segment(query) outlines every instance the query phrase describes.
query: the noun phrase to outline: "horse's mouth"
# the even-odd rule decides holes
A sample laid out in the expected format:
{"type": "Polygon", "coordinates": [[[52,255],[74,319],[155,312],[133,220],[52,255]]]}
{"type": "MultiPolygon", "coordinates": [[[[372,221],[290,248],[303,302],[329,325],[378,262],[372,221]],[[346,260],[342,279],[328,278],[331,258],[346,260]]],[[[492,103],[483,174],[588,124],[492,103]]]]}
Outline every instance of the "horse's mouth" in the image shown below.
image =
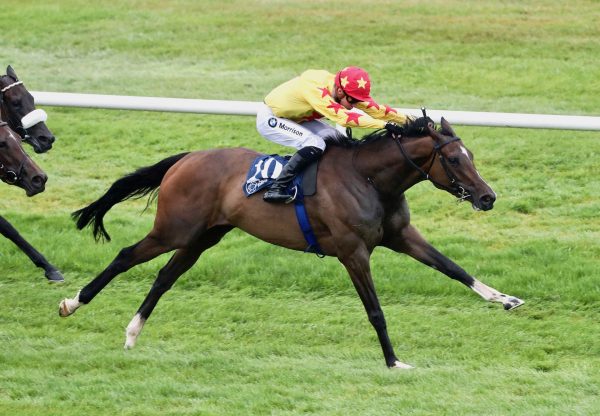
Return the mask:
{"type": "Polygon", "coordinates": [[[478,208],[476,207],[472,196],[472,192],[471,192],[466,188],[460,185],[456,185],[453,190],[453,194],[457,199],[457,203],[461,203],[467,201],[471,202],[473,206],[474,210],[478,208]]]}
{"type": "Polygon", "coordinates": [[[33,149],[36,154],[40,154],[45,153],[51,149],[52,149],[52,144],[48,142],[44,143],[34,138],[30,137],[25,140],[24,141],[32,146],[33,149]]]}
{"type": "Polygon", "coordinates": [[[44,192],[45,188],[45,184],[41,184],[41,185],[36,187],[29,184],[21,183],[17,183],[17,185],[24,189],[27,197],[32,197],[40,193],[44,192]]]}
{"type": "Polygon", "coordinates": [[[26,190],[26,193],[27,197],[32,197],[44,191],[46,189],[42,188],[41,189],[31,190],[26,190]]]}
{"type": "Polygon", "coordinates": [[[459,203],[467,201],[471,203],[472,208],[476,211],[487,211],[492,209],[495,199],[496,198],[488,195],[486,197],[485,195],[477,199],[473,197],[474,193],[470,190],[458,184],[454,189],[454,195],[457,199],[457,203],[459,203]]]}

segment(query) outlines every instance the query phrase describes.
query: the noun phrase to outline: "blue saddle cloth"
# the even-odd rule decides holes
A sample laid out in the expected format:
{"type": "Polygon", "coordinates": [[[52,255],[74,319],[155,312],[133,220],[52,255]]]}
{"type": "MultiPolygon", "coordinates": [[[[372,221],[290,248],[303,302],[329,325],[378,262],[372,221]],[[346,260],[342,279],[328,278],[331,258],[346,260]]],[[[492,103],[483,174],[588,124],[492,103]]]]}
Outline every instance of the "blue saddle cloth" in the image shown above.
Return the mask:
{"type": "Polygon", "coordinates": [[[252,163],[248,172],[243,188],[244,192],[247,197],[261,190],[270,186],[278,176],[290,157],[283,157],[279,155],[263,155],[256,158],[252,163]]]}
{"type": "MultiPolygon", "coordinates": [[[[305,252],[316,253],[320,258],[324,256],[310,225],[307,212],[304,203],[304,195],[313,195],[316,191],[316,163],[296,176],[290,186],[296,188],[296,197],[294,201],[295,212],[300,227],[308,244],[305,252]],[[306,193],[304,179],[306,172],[310,177],[306,193]]],[[[263,155],[254,159],[247,174],[246,180],[243,185],[243,190],[246,196],[248,197],[270,186],[278,176],[285,165],[288,161],[290,157],[283,157],[279,155],[263,155]]]]}

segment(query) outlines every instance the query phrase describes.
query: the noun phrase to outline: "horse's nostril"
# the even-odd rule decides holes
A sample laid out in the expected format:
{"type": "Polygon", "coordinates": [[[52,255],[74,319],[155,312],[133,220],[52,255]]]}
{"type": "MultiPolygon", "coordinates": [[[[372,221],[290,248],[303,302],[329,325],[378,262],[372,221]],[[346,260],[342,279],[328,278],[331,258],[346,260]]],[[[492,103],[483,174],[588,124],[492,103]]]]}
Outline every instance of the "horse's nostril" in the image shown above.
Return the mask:
{"type": "Polygon", "coordinates": [[[32,180],[32,184],[34,187],[39,189],[39,188],[43,187],[47,180],[47,177],[44,173],[43,175],[37,175],[33,176],[32,180]]]}
{"type": "Polygon", "coordinates": [[[50,145],[54,143],[55,139],[55,137],[53,136],[39,136],[38,139],[39,142],[45,145],[50,145]]]}
{"type": "Polygon", "coordinates": [[[495,201],[495,197],[493,195],[489,194],[486,194],[482,196],[481,195],[480,202],[483,208],[484,207],[492,207],[495,201]]]}

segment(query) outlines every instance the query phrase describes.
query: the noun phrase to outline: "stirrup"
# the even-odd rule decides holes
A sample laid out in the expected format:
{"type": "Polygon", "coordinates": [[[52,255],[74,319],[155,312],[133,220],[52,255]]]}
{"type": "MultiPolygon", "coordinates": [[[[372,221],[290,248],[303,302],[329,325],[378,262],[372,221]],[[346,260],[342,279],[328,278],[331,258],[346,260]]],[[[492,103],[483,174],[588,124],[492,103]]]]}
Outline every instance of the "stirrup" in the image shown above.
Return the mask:
{"type": "Polygon", "coordinates": [[[292,195],[285,193],[276,193],[276,195],[274,190],[270,189],[263,195],[263,200],[267,202],[274,203],[280,203],[282,202],[286,204],[293,202],[296,198],[298,194],[298,189],[296,185],[290,190],[294,190],[292,195]],[[275,194],[271,196],[268,195],[271,191],[275,194]],[[283,199],[284,196],[288,199],[283,199]],[[281,196],[283,198],[277,198],[281,196]]]}
{"type": "Polygon", "coordinates": [[[285,204],[289,204],[293,202],[296,198],[298,194],[298,186],[295,186],[289,190],[293,191],[293,195],[289,195],[291,196],[285,201],[285,204]]]}

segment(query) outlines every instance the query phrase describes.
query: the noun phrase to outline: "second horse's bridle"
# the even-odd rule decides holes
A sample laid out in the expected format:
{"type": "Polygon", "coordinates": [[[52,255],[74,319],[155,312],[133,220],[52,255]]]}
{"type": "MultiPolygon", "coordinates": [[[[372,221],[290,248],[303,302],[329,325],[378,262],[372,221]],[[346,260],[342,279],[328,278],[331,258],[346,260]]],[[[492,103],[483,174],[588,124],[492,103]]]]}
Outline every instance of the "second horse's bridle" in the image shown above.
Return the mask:
{"type": "MultiPolygon", "coordinates": [[[[4,181],[10,185],[17,183],[22,177],[22,173],[26,158],[24,157],[20,164],[18,169],[16,172],[12,169],[8,169],[1,161],[0,163],[0,180],[4,181]]],[[[0,121],[0,127],[7,126],[7,123],[3,121],[0,121]]]]}

